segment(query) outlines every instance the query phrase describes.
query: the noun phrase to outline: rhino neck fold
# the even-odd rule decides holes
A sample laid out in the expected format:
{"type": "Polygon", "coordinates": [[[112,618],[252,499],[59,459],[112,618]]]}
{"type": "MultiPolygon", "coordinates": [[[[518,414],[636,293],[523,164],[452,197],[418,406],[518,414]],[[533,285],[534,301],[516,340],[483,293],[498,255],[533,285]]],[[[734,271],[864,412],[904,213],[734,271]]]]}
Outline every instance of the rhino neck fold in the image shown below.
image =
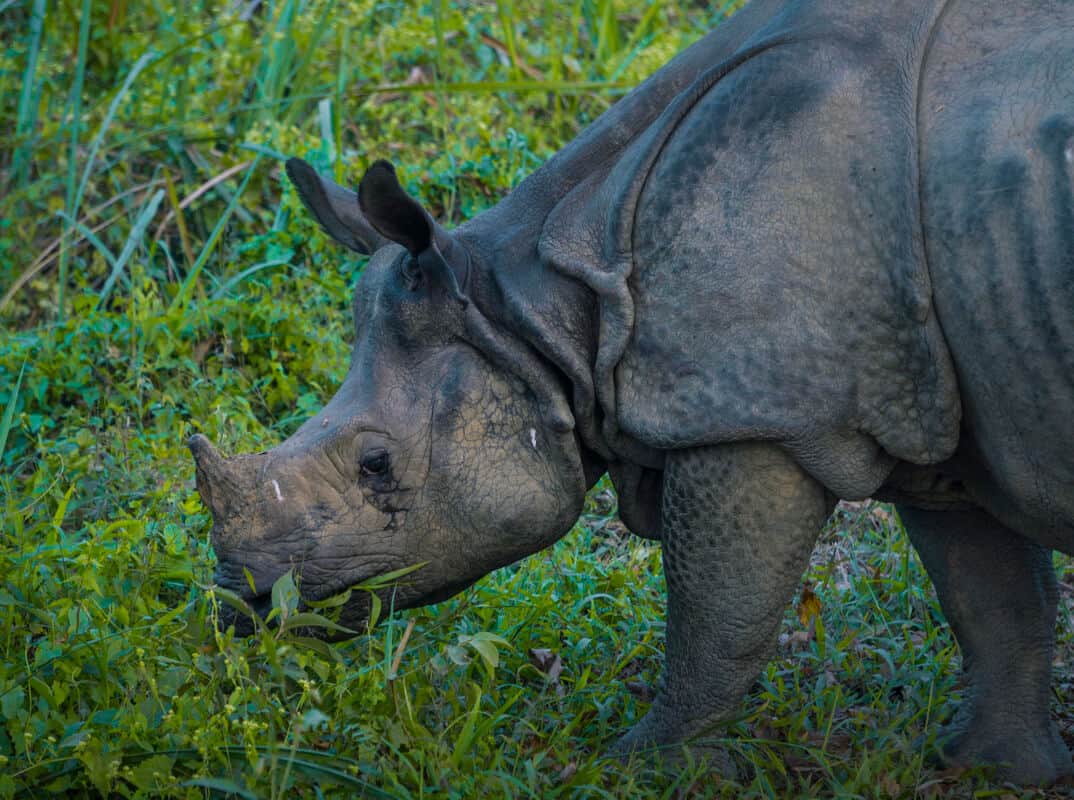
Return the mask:
{"type": "MultiPolygon", "coordinates": [[[[542,257],[550,219],[598,194],[618,163],[675,99],[716,65],[728,60],[763,26],[781,5],[780,0],[756,0],[666,65],[620,101],[494,207],[459,228],[456,233],[483,262],[473,279],[472,296],[500,335],[523,342],[525,352],[534,353],[557,374],[555,392],[568,398],[581,443],[606,463],[630,463],[653,468],[662,468],[664,454],[621,433],[617,426],[611,376],[620,347],[607,342],[609,325],[627,336],[630,319],[609,320],[613,304],[597,302],[608,293],[585,280],[542,257]]],[[[587,251],[600,250],[604,230],[575,231],[587,251]]],[[[623,279],[615,287],[619,296],[628,293],[623,279]]]]}
{"type": "MultiPolygon", "coordinates": [[[[875,489],[895,458],[929,464],[948,456],[957,438],[958,398],[943,338],[928,313],[930,295],[918,237],[914,140],[899,109],[914,105],[914,76],[897,84],[900,103],[884,103],[861,86],[884,85],[900,65],[921,63],[920,43],[869,31],[860,35],[852,8],[836,4],[789,4],[765,26],[745,16],[732,37],[721,28],[625,99],[498,206],[458,231],[483,264],[475,295],[490,320],[554,367],[567,397],[581,441],[608,463],[660,469],[665,450],[757,437],[783,442],[812,474],[842,496],[862,496],[875,489]],[[638,215],[646,183],[663,162],[665,185],[676,178],[666,163],[686,163],[691,145],[704,137],[683,135],[677,154],[669,143],[700,103],[711,116],[699,123],[720,129],[726,152],[746,166],[776,158],[781,169],[721,171],[711,149],[698,149],[690,166],[751,225],[741,227],[732,243],[680,225],[671,232],[662,227],[672,212],[682,220],[693,214],[689,194],[677,195],[678,206],[648,204],[645,224],[638,215]],[[792,255],[808,289],[795,304],[772,305],[778,292],[750,291],[727,300],[741,315],[695,315],[693,336],[684,341],[659,326],[712,287],[695,269],[698,251],[711,253],[726,286],[781,287],[771,265],[786,262],[787,220],[802,243],[792,255]],[[834,283],[823,266],[837,262],[842,246],[826,219],[857,225],[864,245],[854,252],[855,276],[886,276],[880,285],[891,288],[874,313],[887,327],[857,325],[842,312],[851,283],[834,283]],[[768,96],[798,97],[769,132],[782,147],[762,153],[751,145],[749,120],[766,120],[768,96]],[[906,388],[873,378],[879,352],[917,378],[906,388]],[[787,342],[762,353],[735,327],[746,317],[770,324],[765,341],[787,342]],[[821,374],[788,355],[799,351],[805,329],[826,363],[839,364],[821,374]],[[825,169],[799,158],[786,132],[790,114],[797,139],[808,141],[825,169]],[[824,135],[831,119],[844,119],[857,151],[824,135]],[[848,64],[833,83],[822,76],[826,57],[848,64]],[[807,412],[825,405],[839,409],[820,429],[807,412]],[[738,402],[744,387],[778,400],[760,405],[738,402]],[[835,33],[818,36],[814,16],[837,21],[835,33]],[[860,163],[877,164],[872,182],[854,180],[860,163]],[[859,463],[853,481],[829,468],[834,464],[859,463]],[[845,351],[870,355],[851,369],[843,364],[845,351]],[[887,131],[891,146],[876,151],[874,131],[887,131]],[[810,205],[817,196],[829,201],[823,221],[810,205]],[[788,186],[810,186],[809,194],[789,192],[779,176],[795,176],[788,186]],[[784,197],[780,214],[769,214],[771,197],[784,197]],[[907,242],[896,254],[874,243],[907,242]],[[747,173],[770,175],[767,185],[745,179],[747,173]],[[818,228],[806,237],[798,234],[807,224],[818,228]],[[807,387],[816,397],[807,397],[791,387],[807,387]]],[[[943,6],[939,0],[921,7],[905,0],[888,8],[889,15],[928,24],[943,6]]],[[[710,216],[717,221],[727,204],[713,203],[710,216]]]]}
{"type": "MultiPolygon", "coordinates": [[[[468,335],[480,350],[525,381],[540,399],[548,420],[559,430],[574,429],[591,462],[598,459],[604,467],[609,463],[626,462],[654,468],[662,467],[664,454],[623,436],[606,437],[605,411],[597,397],[594,372],[599,344],[600,310],[596,292],[588,285],[565,274],[542,260],[533,241],[525,252],[490,260],[475,258],[471,264],[470,309],[468,313],[468,335]]],[[[480,253],[481,243],[471,242],[468,247],[480,253]]]]}

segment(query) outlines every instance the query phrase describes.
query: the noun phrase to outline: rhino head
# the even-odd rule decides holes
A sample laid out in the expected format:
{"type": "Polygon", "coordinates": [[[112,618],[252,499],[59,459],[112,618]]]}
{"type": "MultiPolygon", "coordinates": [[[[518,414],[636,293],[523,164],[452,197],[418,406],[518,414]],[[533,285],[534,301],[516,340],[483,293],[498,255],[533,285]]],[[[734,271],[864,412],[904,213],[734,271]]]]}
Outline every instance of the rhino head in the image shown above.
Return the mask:
{"type": "MultiPolygon", "coordinates": [[[[424,563],[394,590],[394,607],[405,608],[444,600],[491,571],[548,546],[570,529],[580,512],[587,483],[560,380],[544,362],[509,333],[492,323],[467,296],[476,257],[468,243],[437,225],[421,205],[402,189],[390,164],[378,161],[363,177],[357,195],[319,177],[309,165],[292,158],[287,171],[308,208],[337,242],[372,256],[357,284],[353,303],[356,337],[348,374],[333,399],[291,437],[269,452],[224,458],[203,435],[194,435],[189,444],[195,459],[198,490],[213,516],[212,538],[218,561],[216,580],[264,614],[274,580],[293,568],[303,600],[319,600],[389,571],[424,563]]],[[[369,616],[369,594],[355,591],[341,613],[341,623],[354,629],[369,616]]]]}

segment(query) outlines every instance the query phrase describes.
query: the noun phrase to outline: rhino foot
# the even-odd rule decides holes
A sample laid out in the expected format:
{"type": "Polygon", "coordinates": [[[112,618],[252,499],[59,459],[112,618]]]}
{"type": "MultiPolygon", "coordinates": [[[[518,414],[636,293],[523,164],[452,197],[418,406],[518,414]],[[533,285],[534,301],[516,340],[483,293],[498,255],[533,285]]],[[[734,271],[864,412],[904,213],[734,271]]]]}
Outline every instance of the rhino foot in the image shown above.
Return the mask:
{"type": "Polygon", "coordinates": [[[994,766],[996,778],[1001,781],[1030,786],[1047,786],[1074,775],[1074,761],[1055,724],[1050,722],[1046,729],[1033,733],[1013,721],[1003,726],[994,722],[961,722],[957,719],[939,732],[937,740],[939,746],[938,759],[944,767],[967,768],[976,765],[994,766]]]}
{"type": "Polygon", "coordinates": [[[726,748],[702,737],[689,741],[676,740],[659,734],[659,725],[650,713],[609,748],[608,755],[617,758],[624,763],[643,764],[658,770],[677,769],[689,762],[698,763],[705,762],[711,771],[731,780],[736,780],[739,775],[735,762],[726,748]]]}
{"type": "Polygon", "coordinates": [[[1058,593],[1051,551],[1011,529],[982,510],[936,512],[899,505],[899,511],[907,531],[935,585],[940,603],[962,650],[966,694],[961,707],[940,738],[942,762],[949,766],[994,765],[1000,779],[1025,785],[1048,785],[1072,773],[1071,756],[1050,717],[1051,689],[1058,593]]]}

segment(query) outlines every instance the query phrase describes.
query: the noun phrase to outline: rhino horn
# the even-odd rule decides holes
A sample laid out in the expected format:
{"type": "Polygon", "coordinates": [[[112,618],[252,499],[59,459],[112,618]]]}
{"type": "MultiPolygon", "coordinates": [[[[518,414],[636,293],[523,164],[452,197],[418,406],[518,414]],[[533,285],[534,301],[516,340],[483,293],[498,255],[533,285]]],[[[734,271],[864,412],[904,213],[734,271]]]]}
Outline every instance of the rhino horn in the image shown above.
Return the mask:
{"type": "Polygon", "coordinates": [[[196,479],[198,491],[215,518],[223,520],[236,512],[243,498],[244,476],[232,459],[227,459],[219,452],[208,438],[201,434],[197,434],[189,439],[188,444],[196,464],[196,479]]]}

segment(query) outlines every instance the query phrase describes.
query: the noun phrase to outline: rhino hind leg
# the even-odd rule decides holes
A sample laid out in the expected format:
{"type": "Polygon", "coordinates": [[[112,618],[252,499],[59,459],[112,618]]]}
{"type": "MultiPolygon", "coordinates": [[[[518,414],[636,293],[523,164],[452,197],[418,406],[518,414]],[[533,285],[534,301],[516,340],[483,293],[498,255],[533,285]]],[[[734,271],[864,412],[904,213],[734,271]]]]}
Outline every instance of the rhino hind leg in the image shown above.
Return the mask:
{"type": "Polygon", "coordinates": [[[994,764],[1000,778],[1027,785],[1046,785],[1072,773],[1071,756],[1050,716],[1051,675],[1055,641],[1057,586],[1050,551],[1012,531],[982,511],[927,511],[899,506],[900,517],[937,590],[941,606],[957,638],[962,653],[967,689],[961,708],[939,737],[941,761],[954,766],[994,764]]]}
{"type": "Polygon", "coordinates": [[[708,739],[723,737],[719,724],[740,714],[742,699],[770,657],[783,614],[806,567],[813,544],[833,505],[832,498],[779,447],[769,444],[738,443],[671,452],[668,456],[661,496],[663,562],[668,595],[668,617],[664,674],[656,699],[646,716],[614,747],[613,753],[625,756],[656,748],[667,758],[687,743],[692,752],[727,774],[729,761],[708,739]]]}

